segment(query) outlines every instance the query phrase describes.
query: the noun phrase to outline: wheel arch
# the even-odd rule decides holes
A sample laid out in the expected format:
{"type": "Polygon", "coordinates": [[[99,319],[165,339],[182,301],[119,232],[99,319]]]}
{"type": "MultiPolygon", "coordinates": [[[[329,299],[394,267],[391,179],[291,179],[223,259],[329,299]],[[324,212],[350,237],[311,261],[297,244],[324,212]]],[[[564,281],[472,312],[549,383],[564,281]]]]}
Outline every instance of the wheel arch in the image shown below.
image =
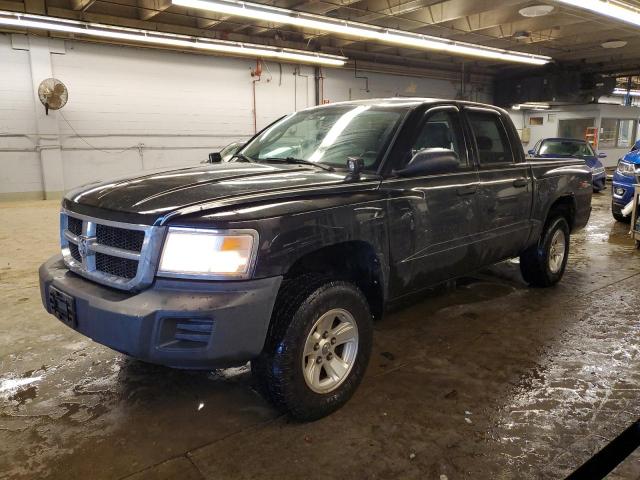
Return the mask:
{"type": "Polygon", "coordinates": [[[380,319],[383,313],[386,294],[386,275],[383,265],[384,260],[372,243],[362,240],[350,240],[336,243],[318,248],[307,252],[295,260],[289,267],[284,275],[285,279],[292,278],[305,273],[318,273],[354,283],[364,294],[369,304],[372,313],[375,319],[380,319]]]}
{"type": "Polygon", "coordinates": [[[563,216],[566,220],[571,231],[574,229],[577,209],[577,203],[574,195],[570,194],[566,194],[559,197],[552,203],[547,211],[547,214],[545,218],[545,227],[551,219],[557,214],[563,216]]]}

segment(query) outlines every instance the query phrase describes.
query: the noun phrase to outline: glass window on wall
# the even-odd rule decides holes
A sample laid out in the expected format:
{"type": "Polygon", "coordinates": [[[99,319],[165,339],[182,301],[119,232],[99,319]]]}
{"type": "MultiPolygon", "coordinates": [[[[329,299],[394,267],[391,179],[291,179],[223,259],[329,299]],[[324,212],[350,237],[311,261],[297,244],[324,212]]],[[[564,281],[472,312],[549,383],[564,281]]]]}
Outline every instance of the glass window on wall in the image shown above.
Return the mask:
{"type": "Polygon", "coordinates": [[[599,144],[599,148],[629,148],[634,144],[636,125],[637,121],[633,119],[621,119],[603,118],[601,121],[599,144]]]}
{"type": "Polygon", "coordinates": [[[558,123],[558,136],[563,138],[586,139],[588,129],[595,126],[595,118],[591,117],[591,118],[561,119],[558,123]]]}
{"type": "Polygon", "coordinates": [[[630,148],[634,142],[634,133],[635,120],[628,120],[619,120],[619,125],[617,139],[617,148],[630,148]]]}
{"type": "Polygon", "coordinates": [[[617,119],[603,118],[601,121],[599,142],[598,143],[600,148],[615,148],[616,144],[617,119]]]}

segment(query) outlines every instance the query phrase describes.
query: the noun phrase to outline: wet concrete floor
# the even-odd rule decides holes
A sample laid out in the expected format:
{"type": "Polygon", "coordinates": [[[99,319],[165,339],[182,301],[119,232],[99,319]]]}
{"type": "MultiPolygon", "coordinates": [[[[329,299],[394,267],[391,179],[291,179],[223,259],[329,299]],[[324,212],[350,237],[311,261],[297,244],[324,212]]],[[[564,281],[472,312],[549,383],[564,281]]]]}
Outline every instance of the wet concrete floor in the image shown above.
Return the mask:
{"type": "MultiPolygon", "coordinates": [[[[562,479],[640,416],[640,254],[626,235],[628,227],[614,222],[609,211],[609,193],[594,196],[594,212],[588,228],[572,237],[570,261],[563,282],[554,289],[529,289],[522,283],[516,262],[506,262],[425,295],[422,302],[391,314],[376,325],[374,353],[366,378],[353,399],[336,414],[311,424],[296,424],[279,415],[252,390],[247,367],[209,373],[180,371],[135,362],[72,331],[44,312],[40,303],[36,270],[40,263],[57,251],[57,202],[0,203],[0,478],[105,479],[255,479],[305,478],[378,479],[562,479]]],[[[611,479],[640,479],[640,451],[610,474],[611,479]]]]}

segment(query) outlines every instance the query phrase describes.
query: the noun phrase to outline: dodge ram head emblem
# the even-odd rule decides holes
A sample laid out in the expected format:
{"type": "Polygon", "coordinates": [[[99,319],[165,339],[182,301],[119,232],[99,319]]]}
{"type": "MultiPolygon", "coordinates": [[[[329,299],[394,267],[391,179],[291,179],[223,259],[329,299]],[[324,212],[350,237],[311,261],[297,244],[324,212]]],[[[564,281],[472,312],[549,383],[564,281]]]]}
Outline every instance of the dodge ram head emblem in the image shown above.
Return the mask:
{"type": "Polygon", "coordinates": [[[79,254],[83,259],[87,256],[88,252],[88,238],[86,237],[79,237],[78,250],[79,254]]]}

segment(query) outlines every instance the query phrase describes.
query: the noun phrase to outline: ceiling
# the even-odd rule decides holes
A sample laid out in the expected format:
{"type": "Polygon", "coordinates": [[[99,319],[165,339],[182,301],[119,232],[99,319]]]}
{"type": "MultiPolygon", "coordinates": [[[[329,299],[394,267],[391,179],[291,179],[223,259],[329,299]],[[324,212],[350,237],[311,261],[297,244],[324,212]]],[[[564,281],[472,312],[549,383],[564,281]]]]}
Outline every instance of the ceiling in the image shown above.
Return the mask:
{"type": "MultiPolygon", "coordinates": [[[[344,19],[496,47],[551,56],[559,63],[572,67],[579,65],[582,70],[616,74],[640,73],[640,29],[581,10],[567,7],[553,1],[487,0],[262,0],[262,3],[344,19]],[[526,18],[518,10],[533,4],[554,5],[554,11],[542,17],[526,18]],[[600,44],[613,39],[627,41],[627,46],[615,49],[605,49],[600,44]]],[[[362,64],[420,69],[462,70],[488,75],[530,68],[507,63],[446,55],[428,51],[392,46],[369,41],[361,41],[335,34],[313,32],[288,25],[279,25],[235,17],[227,17],[213,13],[172,5],[170,0],[0,0],[0,9],[33,13],[169,32],[203,36],[342,54],[362,64]]],[[[629,0],[628,3],[640,8],[640,0],[629,0]]]]}

